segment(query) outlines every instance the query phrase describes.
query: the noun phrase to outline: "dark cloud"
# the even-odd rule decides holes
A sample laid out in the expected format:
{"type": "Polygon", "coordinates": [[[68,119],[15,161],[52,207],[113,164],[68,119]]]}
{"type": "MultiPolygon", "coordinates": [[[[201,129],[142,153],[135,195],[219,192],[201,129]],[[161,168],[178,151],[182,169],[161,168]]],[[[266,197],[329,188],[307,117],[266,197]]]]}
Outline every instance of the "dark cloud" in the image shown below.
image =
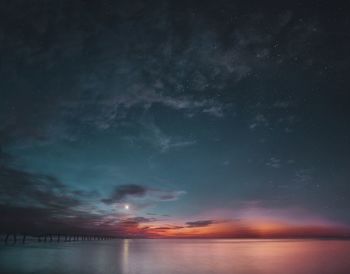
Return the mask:
{"type": "Polygon", "coordinates": [[[156,220],[157,219],[153,218],[137,217],[130,217],[132,218],[127,218],[122,220],[120,223],[120,224],[125,225],[137,225],[143,223],[148,223],[156,220]]]}
{"type": "MultiPolygon", "coordinates": [[[[154,218],[136,217],[124,217],[121,213],[108,211],[104,212],[99,212],[95,206],[97,194],[73,189],[65,185],[52,176],[31,173],[8,167],[2,166],[0,170],[0,210],[1,214],[0,223],[0,233],[14,232],[37,234],[44,233],[88,233],[111,234],[116,236],[137,235],[140,224],[150,222],[155,220],[154,218]]],[[[138,188],[133,188],[129,187],[128,192],[124,186],[122,193],[135,194],[139,193],[138,188]]]]}
{"type": "Polygon", "coordinates": [[[177,199],[186,192],[182,191],[171,191],[152,188],[140,185],[130,184],[128,185],[120,185],[116,187],[112,194],[109,198],[101,199],[105,204],[109,204],[118,203],[125,201],[129,198],[142,198],[147,199],[153,201],[172,201],[177,199]]]}
{"type": "Polygon", "coordinates": [[[127,185],[121,185],[116,187],[110,198],[102,199],[103,202],[107,204],[117,203],[122,202],[125,198],[130,197],[142,197],[146,194],[147,190],[147,188],[140,185],[131,184],[127,185]]]}
{"type": "Polygon", "coordinates": [[[216,222],[212,220],[198,220],[200,221],[196,221],[186,222],[187,227],[193,228],[196,227],[205,227],[210,225],[216,222]]]}
{"type": "Polygon", "coordinates": [[[130,217],[120,218],[114,225],[113,230],[113,234],[117,234],[122,235],[129,237],[147,237],[151,234],[150,233],[151,226],[147,225],[147,224],[157,220],[153,218],[147,218],[139,216],[140,217],[130,217]]]}
{"type": "Polygon", "coordinates": [[[170,191],[166,190],[152,189],[150,192],[151,198],[155,200],[164,201],[174,201],[176,200],[183,195],[187,193],[184,191],[170,191]]]}
{"type": "MultiPolygon", "coordinates": [[[[210,225],[215,224],[223,223],[232,222],[233,220],[223,219],[220,219],[216,220],[204,220],[192,221],[186,222],[186,227],[190,228],[199,227],[206,227],[210,225]]],[[[233,221],[237,222],[237,220],[235,220],[233,221]]]]}
{"type": "Polygon", "coordinates": [[[186,228],[183,226],[178,226],[172,225],[170,226],[166,226],[156,227],[152,229],[163,231],[161,230],[174,230],[186,228]]]}
{"type": "Polygon", "coordinates": [[[14,231],[27,233],[62,232],[97,232],[104,233],[107,227],[104,222],[107,215],[93,213],[85,208],[91,208],[87,199],[96,198],[97,193],[73,189],[67,186],[54,177],[49,175],[28,172],[14,167],[12,161],[3,160],[0,165],[0,210],[1,214],[0,223],[0,233],[14,231]]]}
{"type": "Polygon", "coordinates": [[[0,203],[10,205],[33,205],[39,207],[43,207],[61,209],[68,208],[80,205],[80,196],[81,192],[74,192],[53,176],[32,173],[13,168],[6,165],[0,165],[0,178],[1,182],[0,187],[0,203]]]}

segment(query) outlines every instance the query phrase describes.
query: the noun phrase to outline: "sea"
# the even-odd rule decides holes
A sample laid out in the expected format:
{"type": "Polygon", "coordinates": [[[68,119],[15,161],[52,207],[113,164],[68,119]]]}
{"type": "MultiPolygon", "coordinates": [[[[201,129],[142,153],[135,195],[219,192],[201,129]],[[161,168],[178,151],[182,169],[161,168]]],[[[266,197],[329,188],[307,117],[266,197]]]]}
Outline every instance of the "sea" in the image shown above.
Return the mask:
{"type": "Polygon", "coordinates": [[[49,243],[37,242],[0,245],[0,274],[72,274],[76,273],[89,274],[217,274],[350,274],[350,241],[346,240],[248,240],[226,239],[118,239],[114,240],[49,243]]]}

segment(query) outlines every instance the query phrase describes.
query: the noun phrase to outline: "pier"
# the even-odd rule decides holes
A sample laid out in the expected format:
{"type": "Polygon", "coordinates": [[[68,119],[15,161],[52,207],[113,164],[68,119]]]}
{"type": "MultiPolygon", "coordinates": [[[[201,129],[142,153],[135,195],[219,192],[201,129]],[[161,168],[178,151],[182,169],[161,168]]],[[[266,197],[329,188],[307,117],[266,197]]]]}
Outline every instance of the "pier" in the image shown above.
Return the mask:
{"type": "Polygon", "coordinates": [[[12,244],[12,245],[20,243],[23,244],[30,242],[37,242],[48,243],[57,242],[55,243],[64,242],[90,241],[96,241],[111,240],[117,238],[113,236],[89,234],[70,234],[52,233],[48,233],[33,235],[22,233],[7,233],[2,235],[1,240],[4,244],[8,245],[12,244]]]}

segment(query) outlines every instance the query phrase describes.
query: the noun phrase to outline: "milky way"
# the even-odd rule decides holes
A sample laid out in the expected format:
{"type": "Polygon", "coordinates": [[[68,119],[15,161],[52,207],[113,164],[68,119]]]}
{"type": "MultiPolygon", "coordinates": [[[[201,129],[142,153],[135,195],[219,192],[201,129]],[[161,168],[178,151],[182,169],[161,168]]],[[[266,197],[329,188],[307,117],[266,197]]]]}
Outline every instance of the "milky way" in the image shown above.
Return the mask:
{"type": "Polygon", "coordinates": [[[0,2],[0,232],[26,229],[31,233],[46,231],[92,231],[120,236],[151,237],[173,236],[230,237],[350,236],[350,184],[349,76],[350,20],[344,8],[320,1],[280,3],[281,1],[267,3],[239,1],[121,1],[25,1],[13,0],[0,2]]]}

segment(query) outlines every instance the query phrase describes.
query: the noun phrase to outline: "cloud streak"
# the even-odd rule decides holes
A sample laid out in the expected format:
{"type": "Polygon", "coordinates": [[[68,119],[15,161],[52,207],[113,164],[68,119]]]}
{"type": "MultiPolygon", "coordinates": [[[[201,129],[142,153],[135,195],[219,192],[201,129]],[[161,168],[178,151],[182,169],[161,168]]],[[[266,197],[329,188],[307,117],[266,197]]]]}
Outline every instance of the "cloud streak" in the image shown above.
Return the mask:
{"type": "Polygon", "coordinates": [[[186,222],[187,227],[191,228],[198,227],[206,227],[214,223],[216,223],[212,220],[202,220],[198,221],[194,221],[186,222]]]}
{"type": "Polygon", "coordinates": [[[185,191],[173,191],[147,187],[142,185],[130,184],[122,185],[116,186],[110,197],[102,199],[102,202],[109,205],[124,202],[130,199],[141,199],[153,201],[157,202],[160,201],[174,201],[186,193],[185,191]]]}

